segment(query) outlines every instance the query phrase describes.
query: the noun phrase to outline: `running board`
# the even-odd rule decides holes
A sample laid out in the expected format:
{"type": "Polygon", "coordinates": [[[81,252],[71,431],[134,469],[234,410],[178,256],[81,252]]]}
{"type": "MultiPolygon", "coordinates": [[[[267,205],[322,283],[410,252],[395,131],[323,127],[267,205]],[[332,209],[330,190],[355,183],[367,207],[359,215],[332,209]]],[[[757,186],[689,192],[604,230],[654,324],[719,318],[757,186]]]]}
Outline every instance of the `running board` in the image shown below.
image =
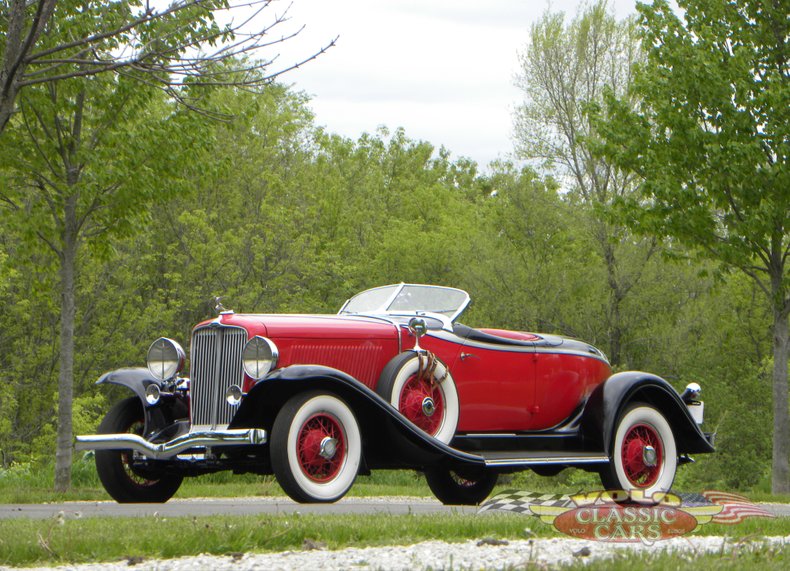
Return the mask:
{"type": "Polygon", "coordinates": [[[587,464],[606,464],[610,462],[608,456],[599,452],[567,452],[503,451],[486,451],[476,453],[483,458],[486,466],[496,467],[515,466],[533,466],[564,465],[573,466],[587,464]]]}

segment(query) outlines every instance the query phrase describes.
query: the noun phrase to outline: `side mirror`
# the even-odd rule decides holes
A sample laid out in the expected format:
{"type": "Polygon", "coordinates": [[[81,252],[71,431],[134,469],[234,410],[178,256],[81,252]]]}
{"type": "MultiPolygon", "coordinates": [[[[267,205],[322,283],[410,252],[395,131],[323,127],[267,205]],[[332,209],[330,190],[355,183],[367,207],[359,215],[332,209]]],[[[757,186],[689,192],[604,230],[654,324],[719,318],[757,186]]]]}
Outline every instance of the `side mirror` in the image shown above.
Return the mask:
{"type": "Polygon", "coordinates": [[[415,318],[411,318],[408,324],[409,331],[415,336],[415,341],[414,352],[421,352],[422,350],[419,345],[419,339],[424,336],[427,332],[428,328],[426,323],[424,319],[417,317],[413,317],[415,318]]]}

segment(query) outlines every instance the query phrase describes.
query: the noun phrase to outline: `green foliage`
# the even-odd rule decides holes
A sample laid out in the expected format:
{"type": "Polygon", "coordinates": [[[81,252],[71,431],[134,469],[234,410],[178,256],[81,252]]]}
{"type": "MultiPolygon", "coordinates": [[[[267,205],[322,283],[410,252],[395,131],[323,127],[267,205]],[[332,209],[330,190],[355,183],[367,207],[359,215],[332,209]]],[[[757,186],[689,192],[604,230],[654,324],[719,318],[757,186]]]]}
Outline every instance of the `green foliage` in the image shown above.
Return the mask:
{"type": "MultiPolygon", "coordinates": [[[[633,174],[593,151],[598,131],[587,110],[600,104],[607,91],[620,97],[626,109],[638,105],[631,92],[631,77],[634,66],[641,58],[633,19],[618,20],[608,2],[601,0],[591,4],[583,4],[574,18],[568,21],[563,13],[546,12],[531,28],[530,38],[520,58],[520,69],[516,82],[526,98],[516,112],[515,130],[518,154],[556,177],[566,199],[575,206],[573,223],[578,224],[583,231],[573,233],[581,238],[590,255],[599,257],[603,263],[595,263],[596,270],[589,274],[587,284],[595,287],[584,289],[596,302],[584,306],[595,310],[586,316],[589,321],[604,324],[606,337],[596,339],[608,353],[615,367],[630,367],[632,358],[628,346],[631,326],[626,309],[632,299],[640,294],[644,275],[654,268],[652,259],[658,247],[654,239],[637,239],[613,210],[613,204],[634,193],[638,182],[633,174]]],[[[562,307],[569,307],[566,299],[562,307]]]]}
{"type": "MultiPolygon", "coordinates": [[[[771,391],[773,399],[773,491],[790,492],[790,406],[788,402],[788,374],[790,295],[790,272],[787,265],[790,248],[790,86],[788,79],[788,30],[787,7],[784,3],[735,1],[693,0],[678,2],[679,11],[664,0],[640,6],[642,46],[648,57],[635,76],[634,91],[642,100],[637,110],[628,101],[611,93],[596,123],[603,137],[601,151],[620,167],[632,170],[642,178],[641,194],[623,198],[623,214],[637,230],[675,240],[729,269],[737,269],[749,276],[764,294],[773,333],[773,367],[771,391]]],[[[744,393],[753,375],[747,374],[739,388],[744,393]]]]}
{"type": "MultiPolygon", "coordinates": [[[[222,295],[226,306],[245,312],[335,312],[349,296],[366,287],[401,281],[439,283],[468,289],[475,303],[463,319],[466,324],[565,334],[582,338],[608,350],[614,322],[621,328],[620,367],[652,371],[669,379],[678,388],[695,379],[703,384],[708,429],[718,428],[720,451],[680,470],[679,484],[692,490],[711,486],[764,489],[770,452],[765,373],[769,317],[753,283],[691,256],[682,243],[669,242],[663,257],[623,229],[605,201],[595,204],[562,186],[568,180],[500,161],[481,174],[472,161],[451,159],[448,151],[408,137],[405,131],[381,129],[352,141],[317,128],[305,96],[275,84],[258,94],[231,88],[213,91],[190,85],[190,95],[227,120],[210,122],[177,111],[170,100],[125,81],[62,82],[55,90],[29,90],[21,101],[23,112],[0,141],[0,193],[9,199],[0,206],[0,296],[5,301],[0,318],[0,451],[3,465],[47,475],[54,445],[54,404],[58,369],[60,215],[71,197],[85,218],[76,282],[74,431],[92,432],[110,403],[126,395],[121,387],[94,387],[96,376],[113,368],[142,365],[149,342],[163,334],[187,344],[192,326],[213,315],[212,297],[222,295]],[[83,129],[79,142],[67,128],[60,143],[46,135],[57,123],[73,125],[82,97],[83,129]],[[620,317],[613,321],[611,269],[627,295],[618,300],[620,317]],[[61,149],[70,149],[80,177],[70,185],[68,165],[59,158],[61,149]]],[[[592,485],[593,475],[567,470],[555,479],[524,480],[525,485],[574,488],[592,485]]],[[[91,463],[79,461],[72,472],[91,498],[100,494],[91,463]]],[[[424,491],[424,484],[402,484],[424,491]]],[[[257,485],[244,480],[239,489],[257,485]]]]}
{"type": "Polygon", "coordinates": [[[679,3],[685,14],[682,18],[663,0],[640,8],[647,61],[636,77],[635,88],[644,101],[639,113],[628,111],[622,102],[610,98],[609,121],[601,125],[611,153],[619,163],[638,172],[644,178],[643,191],[651,200],[648,207],[640,201],[641,221],[649,230],[671,235],[715,253],[716,258],[742,269],[752,266],[760,252],[770,253],[772,239],[787,240],[790,171],[787,167],[790,141],[790,87],[787,82],[786,13],[779,4],[697,0],[679,3]]]}

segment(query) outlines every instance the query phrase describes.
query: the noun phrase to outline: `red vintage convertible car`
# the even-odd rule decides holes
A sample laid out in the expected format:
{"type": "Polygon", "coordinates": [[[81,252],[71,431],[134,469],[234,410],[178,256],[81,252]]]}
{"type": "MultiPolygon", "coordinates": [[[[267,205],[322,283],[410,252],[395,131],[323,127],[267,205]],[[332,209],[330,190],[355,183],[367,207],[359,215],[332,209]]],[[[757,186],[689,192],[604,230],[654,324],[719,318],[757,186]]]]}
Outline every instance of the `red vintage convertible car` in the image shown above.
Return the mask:
{"type": "Polygon", "coordinates": [[[570,466],[599,472],[606,488],[633,491],[647,498],[671,488],[678,465],[691,460],[688,454],[712,452],[712,435],[701,432],[702,404],[697,399],[700,387],[693,383],[680,395],[660,377],[641,372],[612,373],[605,354],[589,344],[559,336],[467,327],[456,321],[471,300],[462,289],[399,283],[368,290],[348,300],[337,315],[281,315],[237,314],[220,307],[217,318],[198,324],[192,331],[189,378],[182,377],[186,354],[176,341],[160,337],[149,349],[146,368],[120,369],[103,375],[97,383],[123,385],[135,394],[111,408],[95,435],[77,436],[77,450],[94,449],[99,478],[110,495],[119,502],[165,502],[177,491],[184,477],[222,470],[274,475],[287,494],[297,502],[333,502],[344,496],[359,475],[378,469],[408,468],[424,471],[430,488],[443,503],[474,504],[486,499],[500,474],[528,469],[547,476],[570,466]]]}

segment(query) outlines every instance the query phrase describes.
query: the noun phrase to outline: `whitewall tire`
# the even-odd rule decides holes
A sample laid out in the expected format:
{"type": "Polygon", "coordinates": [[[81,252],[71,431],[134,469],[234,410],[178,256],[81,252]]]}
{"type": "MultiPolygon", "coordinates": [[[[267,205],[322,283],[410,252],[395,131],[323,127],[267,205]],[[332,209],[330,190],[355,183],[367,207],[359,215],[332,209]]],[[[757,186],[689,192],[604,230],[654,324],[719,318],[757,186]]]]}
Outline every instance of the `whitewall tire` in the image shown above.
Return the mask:
{"type": "Polygon", "coordinates": [[[276,417],[272,430],[270,450],[272,467],[279,484],[293,500],[303,503],[318,503],[333,502],[343,497],[354,483],[360,464],[362,452],[361,436],[356,418],[346,403],[334,394],[315,392],[296,394],[285,404],[276,417]]]}
{"type": "Polygon", "coordinates": [[[423,431],[444,443],[449,443],[455,434],[459,418],[459,401],[455,384],[446,366],[437,357],[436,366],[430,379],[424,373],[420,379],[419,373],[425,366],[427,358],[425,354],[418,355],[412,352],[397,355],[384,369],[376,387],[376,392],[386,400],[405,417],[423,431]]]}
{"type": "Polygon", "coordinates": [[[602,483],[609,489],[624,490],[630,492],[632,500],[643,503],[654,503],[660,500],[663,494],[671,489],[676,474],[678,463],[675,439],[669,424],[661,412],[649,405],[636,402],[625,409],[618,422],[612,444],[609,467],[601,473],[602,483]]]}

